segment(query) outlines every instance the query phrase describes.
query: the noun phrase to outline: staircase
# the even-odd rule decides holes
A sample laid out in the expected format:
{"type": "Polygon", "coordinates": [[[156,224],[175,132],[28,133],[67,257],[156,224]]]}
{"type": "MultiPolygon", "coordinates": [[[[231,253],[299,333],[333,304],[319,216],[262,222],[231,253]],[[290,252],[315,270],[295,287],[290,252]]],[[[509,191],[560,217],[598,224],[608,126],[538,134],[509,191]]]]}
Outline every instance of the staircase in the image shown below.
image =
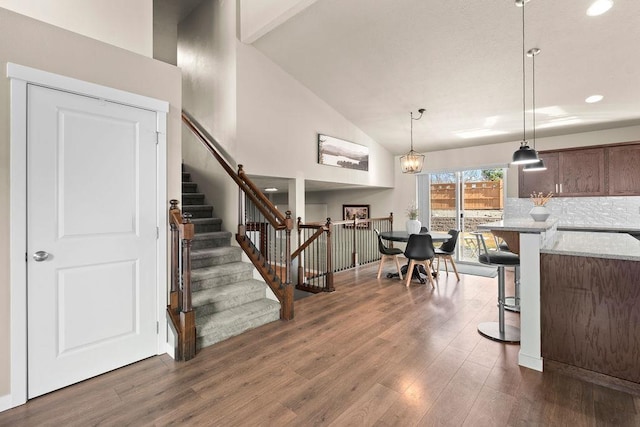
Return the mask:
{"type": "Polygon", "coordinates": [[[192,214],[195,234],[192,244],[191,260],[192,302],[196,315],[197,344],[198,348],[209,346],[248,330],[279,319],[280,315],[280,302],[265,298],[267,285],[261,281],[253,279],[253,264],[242,262],[242,249],[230,245],[232,234],[221,229],[222,220],[213,216],[213,206],[205,204],[204,194],[198,192],[197,183],[191,181],[191,175],[183,170],[182,177],[182,210],[192,214]]]}

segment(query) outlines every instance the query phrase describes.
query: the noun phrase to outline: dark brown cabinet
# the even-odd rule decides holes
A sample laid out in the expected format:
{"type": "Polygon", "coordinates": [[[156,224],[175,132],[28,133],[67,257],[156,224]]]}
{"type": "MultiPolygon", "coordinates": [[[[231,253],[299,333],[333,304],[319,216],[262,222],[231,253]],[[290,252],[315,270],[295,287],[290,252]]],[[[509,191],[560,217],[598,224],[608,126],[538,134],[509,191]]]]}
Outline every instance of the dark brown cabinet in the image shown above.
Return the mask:
{"type": "Polygon", "coordinates": [[[552,193],[556,196],[563,197],[622,195],[640,195],[640,143],[576,149],[549,152],[544,152],[539,154],[547,167],[547,171],[524,172],[522,167],[519,168],[519,198],[529,198],[532,192],[552,193]]]}
{"type": "Polygon", "coordinates": [[[547,194],[551,191],[555,196],[558,191],[558,182],[559,164],[557,151],[549,153],[539,153],[539,156],[543,161],[548,170],[542,171],[523,172],[522,166],[519,169],[519,197],[529,197],[533,192],[547,194]]]}
{"type": "Polygon", "coordinates": [[[573,196],[599,196],[606,195],[605,180],[605,152],[604,148],[594,148],[560,152],[558,153],[559,165],[559,172],[558,176],[559,190],[558,195],[562,197],[573,196]]]}
{"type": "Polygon", "coordinates": [[[627,145],[607,148],[608,159],[609,195],[615,196],[632,195],[636,195],[640,194],[640,144],[636,145],[627,145]]]}

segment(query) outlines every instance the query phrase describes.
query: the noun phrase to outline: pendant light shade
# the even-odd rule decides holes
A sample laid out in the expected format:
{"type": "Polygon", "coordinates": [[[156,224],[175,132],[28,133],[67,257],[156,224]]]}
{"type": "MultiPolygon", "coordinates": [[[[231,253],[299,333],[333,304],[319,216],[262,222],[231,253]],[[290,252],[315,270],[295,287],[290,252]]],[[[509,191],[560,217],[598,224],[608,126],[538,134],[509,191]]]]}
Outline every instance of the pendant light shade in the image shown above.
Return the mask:
{"type": "Polygon", "coordinates": [[[542,159],[539,158],[536,162],[525,164],[523,168],[523,171],[528,172],[538,171],[542,171],[547,170],[547,168],[542,159]]]}
{"type": "Polygon", "coordinates": [[[425,156],[410,149],[410,152],[403,156],[401,156],[400,161],[402,173],[408,173],[413,174],[421,172],[423,167],[425,156]]]}
{"type": "Polygon", "coordinates": [[[522,8],[522,99],[523,131],[523,137],[518,150],[513,153],[511,165],[525,165],[539,161],[537,153],[535,150],[530,148],[526,139],[526,99],[525,68],[525,4],[529,0],[516,0],[515,5],[522,8]]]}
{"type": "Polygon", "coordinates": [[[401,169],[402,173],[416,174],[421,172],[424,164],[425,155],[418,153],[413,150],[413,121],[421,119],[425,109],[419,109],[420,116],[414,120],[412,111],[410,114],[411,120],[411,147],[409,152],[405,155],[400,157],[400,161],[401,169]]]}
{"type": "Polygon", "coordinates": [[[527,141],[523,140],[520,147],[517,151],[513,153],[512,161],[511,163],[515,165],[524,165],[532,163],[539,161],[536,151],[530,148],[527,141]]]}

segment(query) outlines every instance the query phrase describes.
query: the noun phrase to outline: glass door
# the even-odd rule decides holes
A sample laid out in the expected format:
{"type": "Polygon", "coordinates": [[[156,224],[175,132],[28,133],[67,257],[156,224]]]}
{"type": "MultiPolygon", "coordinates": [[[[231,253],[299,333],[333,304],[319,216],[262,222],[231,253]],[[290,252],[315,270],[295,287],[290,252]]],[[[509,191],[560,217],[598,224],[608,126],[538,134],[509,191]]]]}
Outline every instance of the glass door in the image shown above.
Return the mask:
{"type": "MultiPolygon", "coordinates": [[[[429,197],[430,229],[434,231],[441,231],[445,232],[451,229],[460,229],[459,240],[457,246],[456,261],[478,263],[478,249],[475,236],[471,233],[476,231],[479,224],[496,221],[502,219],[504,210],[504,169],[476,169],[460,171],[438,173],[429,175],[429,197]]],[[[489,246],[494,247],[496,243],[490,233],[485,233],[485,240],[489,246]]]]}

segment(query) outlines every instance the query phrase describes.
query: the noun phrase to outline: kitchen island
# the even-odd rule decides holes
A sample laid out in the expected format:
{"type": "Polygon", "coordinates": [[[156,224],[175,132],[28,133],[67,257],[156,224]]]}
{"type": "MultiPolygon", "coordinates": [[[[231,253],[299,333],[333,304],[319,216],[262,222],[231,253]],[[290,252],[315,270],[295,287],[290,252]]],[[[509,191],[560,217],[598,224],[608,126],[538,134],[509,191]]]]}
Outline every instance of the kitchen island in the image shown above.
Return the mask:
{"type": "Polygon", "coordinates": [[[541,283],[540,293],[541,298],[542,354],[546,365],[554,363],[562,369],[576,373],[585,378],[609,385],[634,386],[640,391],[640,284],[640,241],[625,233],[558,231],[553,241],[549,241],[540,249],[541,283]]]}

